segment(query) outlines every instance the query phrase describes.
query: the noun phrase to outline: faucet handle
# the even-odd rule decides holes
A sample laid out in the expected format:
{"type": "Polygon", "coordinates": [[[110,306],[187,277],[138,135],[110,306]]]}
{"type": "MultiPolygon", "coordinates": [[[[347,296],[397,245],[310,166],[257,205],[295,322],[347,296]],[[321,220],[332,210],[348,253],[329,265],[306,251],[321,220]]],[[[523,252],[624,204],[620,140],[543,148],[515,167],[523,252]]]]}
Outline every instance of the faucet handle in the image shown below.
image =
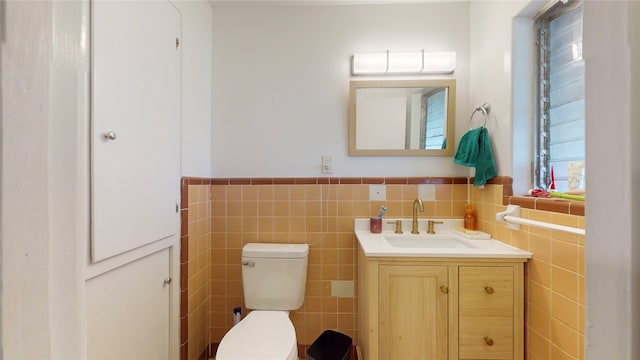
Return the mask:
{"type": "Polygon", "coordinates": [[[437,224],[445,224],[443,223],[445,222],[441,221],[428,220],[428,225],[427,234],[435,234],[434,225],[437,224]]]}
{"type": "Polygon", "coordinates": [[[402,226],[402,222],[401,220],[397,220],[396,223],[396,228],[395,233],[397,234],[401,234],[403,233],[402,226]]]}
{"type": "Polygon", "coordinates": [[[403,234],[402,223],[402,221],[401,220],[397,220],[394,222],[390,221],[389,220],[388,224],[393,224],[395,223],[396,227],[394,233],[397,234],[403,234]]]}

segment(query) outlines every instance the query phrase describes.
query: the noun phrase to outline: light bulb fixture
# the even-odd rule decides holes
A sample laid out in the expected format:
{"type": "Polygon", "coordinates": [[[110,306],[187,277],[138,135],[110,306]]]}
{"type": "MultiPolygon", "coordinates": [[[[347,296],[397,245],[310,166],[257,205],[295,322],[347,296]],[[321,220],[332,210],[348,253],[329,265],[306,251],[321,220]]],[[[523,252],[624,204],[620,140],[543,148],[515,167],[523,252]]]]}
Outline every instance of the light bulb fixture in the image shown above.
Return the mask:
{"type": "Polygon", "coordinates": [[[456,64],[456,52],[425,52],[424,50],[416,52],[394,52],[376,53],[354,54],[352,58],[352,75],[358,75],[413,74],[450,74],[454,72],[456,64]]]}
{"type": "Polygon", "coordinates": [[[397,53],[388,53],[388,73],[418,73],[422,71],[423,65],[423,56],[422,52],[401,52],[397,53]]]}
{"type": "Polygon", "coordinates": [[[352,67],[353,74],[375,74],[386,73],[388,69],[388,52],[386,53],[378,53],[356,54],[353,56],[352,67]]]}

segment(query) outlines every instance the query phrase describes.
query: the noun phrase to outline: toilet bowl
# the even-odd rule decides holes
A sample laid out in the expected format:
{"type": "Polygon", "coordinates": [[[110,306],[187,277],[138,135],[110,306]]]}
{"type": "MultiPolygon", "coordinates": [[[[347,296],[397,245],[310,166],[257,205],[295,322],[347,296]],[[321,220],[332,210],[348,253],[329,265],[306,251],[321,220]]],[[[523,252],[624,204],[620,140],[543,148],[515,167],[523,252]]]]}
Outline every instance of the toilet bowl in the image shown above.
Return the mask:
{"type": "Polygon", "coordinates": [[[298,360],[298,354],[295,330],[286,311],[263,311],[255,310],[249,314],[225,334],[217,350],[216,360],[298,360]]]}

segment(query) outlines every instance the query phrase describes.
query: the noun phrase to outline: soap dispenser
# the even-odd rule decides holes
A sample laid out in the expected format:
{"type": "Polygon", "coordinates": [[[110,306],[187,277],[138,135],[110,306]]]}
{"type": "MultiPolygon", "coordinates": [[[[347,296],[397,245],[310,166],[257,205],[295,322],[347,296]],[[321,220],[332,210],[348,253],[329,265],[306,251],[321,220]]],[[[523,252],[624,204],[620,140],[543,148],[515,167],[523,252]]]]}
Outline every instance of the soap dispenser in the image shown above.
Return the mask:
{"type": "Polygon", "coordinates": [[[466,204],[466,210],[464,218],[464,228],[468,230],[475,230],[477,229],[476,220],[476,216],[472,204],[466,204]]]}

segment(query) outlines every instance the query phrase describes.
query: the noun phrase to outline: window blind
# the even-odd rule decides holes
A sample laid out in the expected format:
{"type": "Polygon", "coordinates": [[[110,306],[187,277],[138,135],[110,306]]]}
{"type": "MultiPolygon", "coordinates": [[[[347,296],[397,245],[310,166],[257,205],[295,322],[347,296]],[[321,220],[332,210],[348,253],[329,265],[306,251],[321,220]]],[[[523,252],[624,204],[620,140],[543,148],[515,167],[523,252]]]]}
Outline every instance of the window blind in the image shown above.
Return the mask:
{"type": "Polygon", "coordinates": [[[421,127],[421,140],[420,149],[440,149],[444,148],[445,135],[446,131],[446,120],[447,116],[446,112],[447,96],[445,89],[440,89],[422,96],[422,108],[424,123],[421,127]]]}

